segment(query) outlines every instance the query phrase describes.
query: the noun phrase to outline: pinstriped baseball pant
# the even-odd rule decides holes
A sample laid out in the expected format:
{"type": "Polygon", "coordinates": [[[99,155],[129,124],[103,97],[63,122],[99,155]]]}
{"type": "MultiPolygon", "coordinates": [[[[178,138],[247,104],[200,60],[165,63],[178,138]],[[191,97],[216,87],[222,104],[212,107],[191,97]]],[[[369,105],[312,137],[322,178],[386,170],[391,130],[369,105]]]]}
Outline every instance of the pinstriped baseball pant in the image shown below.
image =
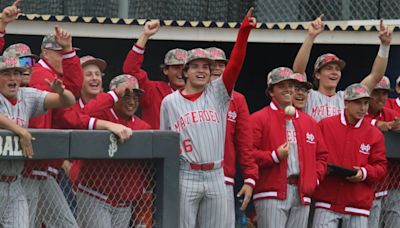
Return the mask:
{"type": "Polygon", "coordinates": [[[180,211],[179,228],[191,228],[195,227],[204,228],[221,228],[225,227],[227,212],[226,193],[226,189],[224,181],[224,176],[222,168],[207,171],[191,170],[183,169],[181,167],[179,175],[180,180],[179,185],[180,211]]]}
{"type": "Polygon", "coordinates": [[[21,186],[21,179],[19,178],[12,183],[0,182],[0,227],[5,228],[29,228],[29,213],[27,201],[23,190],[21,186]]]}
{"type": "Polygon", "coordinates": [[[341,228],[367,228],[368,226],[368,217],[364,216],[356,215],[345,214],[336,212],[321,208],[316,208],[314,216],[313,227],[314,228],[337,228],[339,224],[339,221],[342,220],[342,223],[341,228]]]}
{"type": "Polygon", "coordinates": [[[257,217],[257,223],[258,227],[265,228],[283,228],[285,227],[290,228],[294,227],[299,228],[306,228],[307,224],[310,207],[309,205],[303,205],[301,202],[297,185],[287,185],[287,199],[283,200],[277,199],[266,199],[256,200],[254,203],[256,211],[257,217]]]}
{"type": "Polygon", "coordinates": [[[381,198],[379,199],[375,199],[373,200],[373,204],[370,210],[370,214],[368,218],[368,227],[371,228],[378,228],[379,226],[381,212],[382,204],[382,200],[381,198]]]}
{"type": "Polygon", "coordinates": [[[383,217],[382,219],[384,223],[384,227],[387,228],[395,228],[399,227],[400,221],[400,189],[391,189],[389,190],[388,191],[388,196],[384,199],[382,207],[383,213],[383,217]]]}
{"type": "Polygon", "coordinates": [[[227,198],[227,219],[225,227],[228,228],[234,228],[235,226],[235,201],[234,190],[234,186],[232,185],[226,184],[227,198]]]}

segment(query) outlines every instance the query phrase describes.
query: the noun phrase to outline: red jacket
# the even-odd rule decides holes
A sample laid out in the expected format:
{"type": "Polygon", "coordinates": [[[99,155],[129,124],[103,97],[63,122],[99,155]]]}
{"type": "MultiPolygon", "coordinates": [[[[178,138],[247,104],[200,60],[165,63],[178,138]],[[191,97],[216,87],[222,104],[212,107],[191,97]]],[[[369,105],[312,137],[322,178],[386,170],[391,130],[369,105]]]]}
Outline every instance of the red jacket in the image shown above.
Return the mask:
{"type": "Polygon", "coordinates": [[[147,72],[141,69],[142,64],[144,59],[144,49],[140,47],[135,45],[129,52],[124,62],[123,69],[124,73],[132,75],[136,77],[139,83],[140,88],[145,91],[140,99],[140,105],[142,112],[142,116],[143,120],[151,125],[155,129],[159,129],[160,125],[160,113],[161,103],[164,97],[172,93],[173,89],[169,85],[168,83],[161,81],[151,81],[148,77],[147,72]]]}
{"type": "MultiPolygon", "coordinates": [[[[378,185],[375,192],[375,198],[380,198],[385,196],[388,194],[387,189],[390,188],[399,188],[400,186],[400,178],[397,173],[398,172],[396,171],[400,169],[400,162],[397,160],[389,160],[388,163],[388,172],[386,176],[378,185]]],[[[377,116],[373,116],[372,114],[367,115],[366,118],[367,121],[371,121],[371,124],[375,126],[377,121],[383,121],[388,122],[393,121],[395,117],[400,118],[400,114],[393,110],[389,108],[384,107],[377,116]]]]}
{"type": "Polygon", "coordinates": [[[385,105],[385,107],[392,109],[399,113],[400,113],[400,97],[396,98],[393,98],[387,99],[387,101],[385,105]]]}
{"type": "Polygon", "coordinates": [[[224,165],[225,183],[227,184],[234,185],[234,179],[236,175],[236,157],[238,160],[246,183],[254,187],[257,179],[258,179],[258,167],[253,156],[252,147],[252,133],[250,125],[248,123],[250,116],[246,100],[244,96],[234,90],[233,95],[233,99],[231,100],[227,115],[227,124],[224,157],[224,165]]]}
{"type": "MultiPolygon", "coordinates": [[[[253,130],[253,139],[255,150],[255,157],[259,167],[259,179],[254,190],[254,194],[253,199],[256,200],[268,198],[287,199],[287,160],[281,160],[276,150],[278,147],[286,142],[286,127],[285,123],[286,117],[283,111],[272,101],[270,105],[256,112],[251,115],[251,123],[253,130]]],[[[299,192],[303,204],[310,204],[311,200],[310,196],[313,192],[318,182],[324,178],[326,171],[327,150],[319,128],[317,122],[304,113],[297,111],[292,120],[296,130],[296,134],[300,172],[299,181],[299,192]]]]}
{"type": "MultiPolygon", "coordinates": [[[[123,206],[136,199],[142,194],[143,190],[147,188],[150,184],[151,179],[149,175],[151,174],[149,163],[142,160],[81,160],[79,163],[79,172],[77,180],[78,184],[78,190],[86,193],[102,200],[114,206],[123,206]]],[[[150,125],[139,118],[135,116],[128,120],[123,119],[118,116],[112,104],[109,108],[100,107],[91,102],[101,99],[101,94],[84,106],[84,113],[96,118],[106,120],[124,125],[134,130],[142,130],[151,129],[150,125]]],[[[112,96],[105,95],[109,98],[103,98],[109,100],[109,105],[114,103],[112,96]]]]}
{"type": "MultiPolygon", "coordinates": [[[[78,56],[76,54],[74,50],[73,52],[64,53],[62,62],[63,74],[57,72],[43,60],[41,60],[33,67],[29,86],[35,88],[42,90],[49,91],[49,89],[45,79],[52,81],[55,77],[59,77],[63,82],[66,88],[72,92],[78,98],[83,82],[83,73],[78,56]]],[[[35,175],[34,173],[36,173],[40,176],[45,176],[44,171],[49,171],[56,175],[58,174],[58,170],[61,166],[63,160],[47,160],[45,161],[26,161],[24,176],[35,175]],[[34,169],[40,172],[32,172],[34,169]]],[[[57,116],[53,114],[54,110],[49,110],[46,114],[30,119],[29,128],[40,128],[49,129],[54,128],[53,124],[58,122],[57,116]]]]}
{"type": "Polygon", "coordinates": [[[348,168],[352,168],[355,166],[361,167],[363,175],[363,181],[356,183],[349,182],[345,178],[337,176],[327,176],[314,193],[317,208],[323,208],[341,213],[368,216],[374,196],[375,185],[385,176],[387,164],[385,154],[385,147],[383,135],[379,130],[371,125],[370,122],[363,119],[353,126],[348,124],[343,111],[341,114],[323,119],[319,123],[321,130],[329,151],[328,162],[348,168]]]}
{"type": "Polygon", "coordinates": [[[2,53],[5,43],[5,38],[4,40],[5,32],[6,31],[0,31],[0,53],[2,53]]]}

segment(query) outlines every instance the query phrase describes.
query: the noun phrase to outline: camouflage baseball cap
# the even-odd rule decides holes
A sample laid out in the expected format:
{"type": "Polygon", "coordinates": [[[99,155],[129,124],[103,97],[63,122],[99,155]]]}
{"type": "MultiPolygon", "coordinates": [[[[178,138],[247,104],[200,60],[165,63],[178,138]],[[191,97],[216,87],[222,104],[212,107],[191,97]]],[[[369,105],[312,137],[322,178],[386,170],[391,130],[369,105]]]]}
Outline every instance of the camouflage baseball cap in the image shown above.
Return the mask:
{"type": "Polygon", "coordinates": [[[175,49],[169,50],[166,54],[164,60],[164,65],[184,65],[187,57],[187,51],[182,49],[177,48],[175,49]]]}
{"type": "Polygon", "coordinates": [[[27,45],[22,43],[18,43],[16,44],[10,45],[4,52],[4,54],[9,55],[13,55],[19,58],[24,57],[31,57],[37,60],[39,59],[39,56],[32,54],[31,51],[30,47],[27,45]]]}
{"type": "Polygon", "coordinates": [[[134,76],[127,74],[123,74],[117,76],[111,80],[109,87],[110,90],[116,89],[121,83],[127,82],[132,85],[133,90],[136,90],[140,92],[144,92],[144,90],[140,89],[139,86],[138,80],[134,76]]]}
{"type": "Polygon", "coordinates": [[[363,98],[370,98],[370,93],[368,88],[364,85],[360,83],[356,83],[349,86],[345,89],[344,100],[351,101],[363,98]]]}
{"type": "Polygon", "coordinates": [[[92,65],[91,64],[98,66],[101,72],[102,72],[106,69],[107,65],[106,61],[105,61],[102,59],[93,57],[93,56],[88,55],[80,58],[80,62],[82,67],[83,68],[88,65],[92,65]]]}
{"type": "Polygon", "coordinates": [[[227,64],[228,60],[227,58],[226,60],[226,56],[225,53],[222,49],[214,47],[211,47],[206,49],[210,54],[211,59],[215,61],[225,61],[227,64]]]}
{"type": "Polygon", "coordinates": [[[307,77],[305,73],[294,73],[293,75],[292,73],[292,78],[296,80],[297,82],[303,86],[308,90],[312,88],[312,84],[311,83],[307,81],[307,77]]]}
{"type": "Polygon", "coordinates": [[[206,50],[201,48],[197,48],[195,49],[189,50],[187,56],[185,63],[186,64],[187,64],[195,60],[200,59],[204,59],[208,61],[210,63],[214,62],[213,61],[210,56],[210,53],[206,50]]]}
{"type": "Polygon", "coordinates": [[[269,72],[267,76],[267,86],[270,87],[270,86],[286,80],[294,80],[293,76],[292,78],[293,72],[290,68],[284,67],[278,67],[269,72]]]}
{"type": "Polygon", "coordinates": [[[25,68],[24,68],[20,65],[18,57],[17,57],[14,55],[10,55],[4,54],[6,55],[0,56],[0,72],[7,70],[14,69],[15,69],[21,72],[22,74],[25,70],[25,68]]]}
{"type": "Polygon", "coordinates": [[[53,34],[49,34],[44,37],[42,42],[41,49],[47,49],[52,50],[59,51],[63,49],[55,40],[55,35],[53,34]]]}
{"type": "Polygon", "coordinates": [[[345,62],[337,57],[336,55],[329,53],[325,54],[324,54],[318,57],[314,65],[314,73],[318,71],[324,66],[329,63],[334,63],[338,64],[341,70],[345,67],[345,62]]]}
{"type": "Polygon", "coordinates": [[[387,76],[383,76],[383,77],[377,84],[374,88],[374,90],[379,89],[391,91],[390,85],[390,81],[388,77],[387,76]]]}

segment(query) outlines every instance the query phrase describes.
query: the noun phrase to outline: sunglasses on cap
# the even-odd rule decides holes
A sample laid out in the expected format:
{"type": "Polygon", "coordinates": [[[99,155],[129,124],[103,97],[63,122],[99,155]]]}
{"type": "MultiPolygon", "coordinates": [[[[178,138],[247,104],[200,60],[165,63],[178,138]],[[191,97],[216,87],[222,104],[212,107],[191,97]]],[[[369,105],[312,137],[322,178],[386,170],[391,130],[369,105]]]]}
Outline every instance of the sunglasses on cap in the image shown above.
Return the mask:
{"type": "Polygon", "coordinates": [[[25,68],[29,68],[33,67],[33,66],[36,62],[34,58],[28,56],[26,57],[21,57],[19,58],[19,62],[20,66],[24,67],[25,68]]]}

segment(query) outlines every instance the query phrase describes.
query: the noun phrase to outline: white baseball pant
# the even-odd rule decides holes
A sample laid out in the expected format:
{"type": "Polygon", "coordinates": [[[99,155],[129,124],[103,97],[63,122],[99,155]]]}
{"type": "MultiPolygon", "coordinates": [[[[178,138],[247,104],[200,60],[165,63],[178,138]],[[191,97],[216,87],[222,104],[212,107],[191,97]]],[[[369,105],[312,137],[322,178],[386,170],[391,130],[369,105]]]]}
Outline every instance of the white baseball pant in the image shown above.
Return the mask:
{"type": "Polygon", "coordinates": [[[77,205],[77,216],[78,222],[81,228],[128,228],[130,223],[131,215],[131,206],[123,207],[114,207],[107,203],[101,200],[82,192],[77,191],[76,195],[77,205]]]}
{"type": "Polygon", "coordinates": [[[370,214],[368,218],[368,227],[371,228],[378,228],[379,226],[381,212],[382,204],[382,200],[381,198],[379,199],[374,199],[372,206],[370,210],[370,214]]]}
{"type": "Polygon", "coordinates": [[[185,169],[181,165],[180,174],[179,190],[180,204],[180,211],[179,228],[192,228],[197,227],[201,228],[218,227],[225,227],[227,212],[227,200],[223,169],[221,168],[206,171],[185,169]]]}
{"type": "Polygon", "coordinates": [[[385,198],[383,202],[382,209],[382,219],[384,224],[384,228],[395,228],[399,227],[400,221],[400,189],[390,189],[389,191],[388,189],[388,194],[385,198]]]}
{"type": "Polygon", "coordinates": [[[263,199],[254,201],[257,217],[257,224],[259,227],[266,228],[286,227],[289,228],[293,227],[302,228],[306,228],[307,224],[310,207],[309,205],[302,205],[299,194],[297,185],[291,185],[287,184],[287,199],[283,200],[277,199],[263,199]]]}
{"type": "Polygon", "coordinates": [[[367,228],[368,226],[368,217],[364,216],[347,214],[336,212],[321,208],[316,208],[314,216],[313,224],[313,228],[337,228],[341,220],[341,228],[367,228]]]}
{"type": "Polygon", "coordinates": [[[29,213],[27,201],[23,190],[21,186],[21,181],[19,177],[16,181],[9,183],[0,181],[0,228],[29,228],[29,213]]]}

